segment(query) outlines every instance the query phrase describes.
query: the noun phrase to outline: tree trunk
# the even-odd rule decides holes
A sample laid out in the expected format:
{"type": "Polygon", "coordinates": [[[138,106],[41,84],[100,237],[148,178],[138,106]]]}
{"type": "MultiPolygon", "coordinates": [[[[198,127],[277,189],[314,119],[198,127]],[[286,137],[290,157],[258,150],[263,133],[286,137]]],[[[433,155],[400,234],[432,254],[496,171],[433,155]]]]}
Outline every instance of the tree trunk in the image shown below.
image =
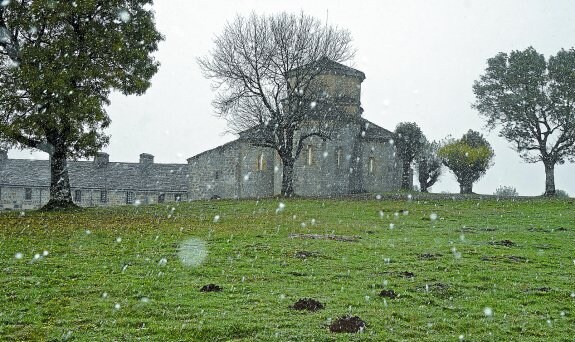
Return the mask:
{"type": "Polygon", "coordinates": [[[411,190],[410,174],[410,164],[412,164],[408,161],[404,160],[403,163],[403,168],[402,179],[401,190],[411,190]]]}
{"type": "Polygon", "coordinates": [[[419,164],[418,165],[418,178],[420,186],[420,191],[424,193],[428,193],[428,179],[429,171],[428,167],[427,162],[426,160],[420,160],[419,164]]]}
{"type": "Polygon", "coordinates": [[[67,162],[67,156],[66,147],[56,144],[50,157],[50,171],[51,175],[50,190],[50,198],[47,204],[42,209],[47,211],[52,210],[75,208],[79,207],[72,202],[67,162]]]}
{"type": "Polygon", "coordinates": [[[555,196],[556,192],[554,180],[554,168],[555,164],[551,162],[544,162],[545,168],[546,179],[544,196],[555,196]]]}
{"type": "Polygon", "coordinates": [[[460,182],[460,194],[472,194],[472,190],[473,184],[472,182],[468,182],[464,181],[465,182],[460,182]]]}
{"type": "Polygon", "coordinates": [[[282,196],[288,197],[292,197],[295,193],[294,192],[293,183],[293,179],[294,161],[289,158],[285,158],[288,160],[282,159],[283,168],[282,181],[282,187],[281,192],[282,196]]]}

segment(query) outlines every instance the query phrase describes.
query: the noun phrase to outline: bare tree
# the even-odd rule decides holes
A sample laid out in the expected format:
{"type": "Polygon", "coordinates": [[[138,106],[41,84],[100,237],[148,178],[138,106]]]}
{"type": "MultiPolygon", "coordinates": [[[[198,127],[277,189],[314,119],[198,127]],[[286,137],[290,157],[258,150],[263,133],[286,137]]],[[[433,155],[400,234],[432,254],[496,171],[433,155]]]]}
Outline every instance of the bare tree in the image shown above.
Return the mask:
{"type": "Polygon", "coordinates": [[[275,149],[283,164],[282,195],[293,196],[293,167],[307,139],[314,136],[329,140],[334,117],[338,109],[327,94],[320,90],[322,86],[320,75],[326,71],[331,61],[340,62],[348,60],[354,55],[351,45],[351,36],[348,31],[322,24],[319,20],[302,13],[298,15],[284,13],[269,16],[252,14],[248,17],[237,16],[234,21],[227,24],[221,34],[215,38],[215,48],[205,57],[197,60],[205,76],[213,81],[218,93],[213,103],[218,114],[227,120],[231,130],[256,145],[275,149]]]}

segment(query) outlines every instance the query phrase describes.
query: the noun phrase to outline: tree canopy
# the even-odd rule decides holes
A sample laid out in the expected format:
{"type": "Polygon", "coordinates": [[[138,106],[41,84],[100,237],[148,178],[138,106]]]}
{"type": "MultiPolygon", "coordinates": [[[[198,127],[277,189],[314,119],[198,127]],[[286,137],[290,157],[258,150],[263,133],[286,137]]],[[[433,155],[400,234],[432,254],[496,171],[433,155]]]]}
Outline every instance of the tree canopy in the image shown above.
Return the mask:
{"type": "Polygon", "coordinates": [[[526,162],[543,162],[546,174],[545,194],[550,196],[555,194],[554,165],[575,160],[575,49],[561,50],[554,56],[549,57],[548,61],[531,46],[523,51],[513,51],[509,54],[501,53],[488,60],[485,72],[474,84],[473,89],[477,100],[473,106],[487,121],[487,126],[491,129],[499,128],[499,135],[513,143],[515,149],[526,162]]]}
{"type": "Polygon", "coordinates": [[[317,92],[317,76],[326,70],[327,61],[343,62],[353,57],[354,52],[351,46],[351,36],[348,31],[327,25],[316,19],[303,13],[298,15],[283,13],[275,15],[257,15],[253,13],[246,17],[239,16],[225,26],[223,32],[215,37],[214,48],[206,57],[197,60],[205,76],[213,81],[218,92],[213,104],[220,116],[226,119],[231,130],[237,133],[241,132],[252,144],[272,148],[276,150],[282,162],[282,195],[293,196],[293,166],[308,138],[315,136],[324,139],[330,139],[330,113],[337,111],[330,99],[317,92]]]}
{"type": "Polygon", "coordinates": [[[494,154],[493,150],[490,145],[481,134],[470,129],[461,139],[456,140],[450,139],[438,150],[438,154],[444,165],[448,167],[454,174],[460,186],[460,193],[465,194],[472,193],[473,184],[483,176],[491,165],[494,154]]]}
{"type": "Polygon", "coordinates": [[[426,139],[418,125],[413,122],[402,122],[397,125],[394,134],[394,141],[396,148],[396,154],[402,161],[402,179],[401,190],[411,190],[411,185],[412,181],[411,178],[410,167],[415,158],[422,150],[425,144],[426,139]]]}
{"type": "Polygon", "coordinates": [[[111,90],[117,90],[126,95],[144,93],[149,86],[151,77],[157,72],[159,64],[152,56],[163,36],[155,28],[152,0],[66,1],[23,1],[3,1],[0,8],[0,139],[14,147],[39,149],[50,154],[51,168],[50,205],[65,206],[72,204],[66,163],[66,159],[91,156],[108,143],[109,138],[104,131],[111,121],[105,110],[111,90]]]}
{"type": "Polygon", "coordinates": [[[434,185],[442,174],[442,161],[438,154],[439,145],[436,141],[428,142],[426,138],[424,145],[416,158],[418,177],[421,192],[428,192],[428,189],[434,185]]]}

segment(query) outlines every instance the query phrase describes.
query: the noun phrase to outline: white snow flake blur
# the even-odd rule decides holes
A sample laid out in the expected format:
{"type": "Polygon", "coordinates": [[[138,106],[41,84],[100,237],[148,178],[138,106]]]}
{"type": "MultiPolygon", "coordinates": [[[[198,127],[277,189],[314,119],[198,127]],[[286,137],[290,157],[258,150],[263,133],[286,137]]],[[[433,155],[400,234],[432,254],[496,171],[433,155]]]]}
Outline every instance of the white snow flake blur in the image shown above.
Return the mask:
{"type": "Polygon", "coordinates": [[[180,244],[178,251],[178,256],[181,262],[186,266],[196,267],[202,264],[207,256],[208,252],[207,249],[206,244],[203,240],[196,238],[192,238],[187,240],[180,244]]]}
{"type": "Polygon", "coordinates": [[[123,9],[121,9],[118,13],[118,19],[125,23],[129,22],[131,20],[131,16],[129,12],[127,10],[123,9]]]}
{"type": "Polygon", "coordinates": [[[277,214],[281,212],[285,209],[285,204],[282,202],[281,201],[278,205],[278,208],[276,208],[275,213],[277,214]]]}
{"type": "Polygon", "coordinates": [[[493,311],[492,308],[488,307],[485,307],[483,310],[484,315],[488,317],[491,317],[493,315],[493,311]]]}

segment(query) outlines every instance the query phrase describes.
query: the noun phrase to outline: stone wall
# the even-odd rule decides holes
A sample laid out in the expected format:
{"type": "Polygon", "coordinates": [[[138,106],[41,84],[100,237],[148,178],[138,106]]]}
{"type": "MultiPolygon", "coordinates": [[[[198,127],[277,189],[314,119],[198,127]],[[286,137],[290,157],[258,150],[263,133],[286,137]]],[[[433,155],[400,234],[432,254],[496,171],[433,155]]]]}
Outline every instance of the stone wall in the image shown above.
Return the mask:
{"type": "Polygon", "coordinates": [[[352,165],[354,158],[353,143],[359,133],[357,127],[353,125],[346,125],[338,128],[337,132],[333,138],[325,141],[317,137],[307,138],[304,148],[294,166],[294,190],[297,195],[306,196],[325,196],[345,194],[350,193],[350,181],[352,165]],[[311,161],[309,154],[311,151],[311,161]]]}
{"type": "Polygon", "coordinates": [[[47,187],[28,188],[13,186],[2,186],[0,189],[0,209],[7,210],[21,210],[36,209],[47,203],[49,199],[49,188],[47,187]],[[31,200],[25,200],[26,189],[31,189],[32,195],[31,200]]]}
{"type": "Polygon", "coordinates": [[[194,200],[201,199],[208,199],[217,197],[222,198],[238,198],[239,193],[238,189],[240,173],[238,159],[241,144],[238,140],[233,142],[226,144],[188,159],[190,177],[189,178],[188,194],[190,199],[194,200]]]}
{"type": "MultiPolygon", "coordinates": [[[[84,207],[92,207],[126,205],[151,204],[158,203],[161,194],[165,203],[180,201],[188,201],[188,196],[185,190],[177,192],[157,192],[130,190],[106,190],[106,202],[101,202],[101,195],[102,189],[85,189],[71,188],[72,198],[77,205],[84,207]],[[134,195],[132,203],[127,203],[127,193],[131,191],[134,195]],[[81,191],[80,201],[77,200],[76,191],[81,191]]],[[[0,188],[0,210],[21,210],[38,209],[47,203],[49,199],[49,187],[28,187],[4,186],[0,188]],[[30,200],[25,199],[26,189],[30,189],[32,195],[30,200]]]]}
{"type": "Polygon", "coordinates": [[[395,149],[389,142],[371,141],[365,141],[362,145],[362,155],[364,156],[361,163],[362,178],[363,182],[362,187],[365,192],[374,193],[379,193],[399,190],[401,171],[398,174],[398,169],[394,155],[395,149]]]}
{"type": "Polygon", "coordinates": [[[274,176],[277,174],[274,165],[274,159],[276,154],[275,150],[269,148],[254,146],[248,143],[241,142],[240,149],[239,161],[240,167],[239,198],[250,198],[269,197],[273,195],[274,191],[274,176]]]}
{"type": "Polygon", "coordinates": [[[274,177],[275,171],[274,162],[275,150],[268,148],[254,146],[241,140],[237,140],[188,159],[190,169],[189,186],[188,191],[190,199],[233,198],[252,198],[273,196],[274,191],[274,177]]]}

